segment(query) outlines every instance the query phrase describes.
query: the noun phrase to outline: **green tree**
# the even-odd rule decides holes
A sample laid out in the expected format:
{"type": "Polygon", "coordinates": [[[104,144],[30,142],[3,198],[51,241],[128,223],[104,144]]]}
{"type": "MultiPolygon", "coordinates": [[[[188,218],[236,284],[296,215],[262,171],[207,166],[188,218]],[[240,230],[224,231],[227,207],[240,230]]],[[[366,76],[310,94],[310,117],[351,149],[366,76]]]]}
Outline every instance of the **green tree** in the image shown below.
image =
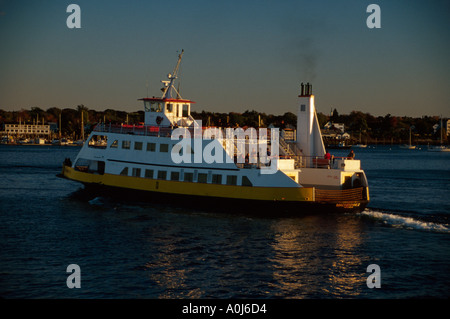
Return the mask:
{"type": "Polygon", "coordinates": [[[61,114],[62,110],[59,108],[55,107],[51,107],[46,110],[47,121],[50,122],[58,122],[59,120],[59,115],[61,114]]]}
{"type": "Polygon", "coordinates": [[[348,126],[350,131],[355,132],[364,132],[368,130],[368,126],[366,118],[366,114],[363,113],[359,111],[352,111],[349,116],[348,118],[349,122],[348,126]]]}

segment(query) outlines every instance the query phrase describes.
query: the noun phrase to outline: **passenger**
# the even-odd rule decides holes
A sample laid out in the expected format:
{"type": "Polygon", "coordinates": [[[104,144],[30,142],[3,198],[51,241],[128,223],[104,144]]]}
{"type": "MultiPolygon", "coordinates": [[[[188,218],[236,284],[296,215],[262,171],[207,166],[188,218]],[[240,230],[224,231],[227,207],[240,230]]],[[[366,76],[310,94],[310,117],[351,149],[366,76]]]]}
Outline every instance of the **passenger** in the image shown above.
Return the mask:
{"type": "Polygon", "coordinates": [[[271,164],[271,152],[269,148],[267,148],[267,156],[268,162],[267,160],[266,166],[270,166],[271,164]]]}
{"type": "Polygon", "coordinates": [[[354,150],[351,150],[347,157],[349,159],[354,159],[355,155],[353,151],[354,150]]]}
{"type": "Polygon", "coordinates": [[[324,157],[326,159],[331,160],[331,154],[327,151],[324,157]]]}

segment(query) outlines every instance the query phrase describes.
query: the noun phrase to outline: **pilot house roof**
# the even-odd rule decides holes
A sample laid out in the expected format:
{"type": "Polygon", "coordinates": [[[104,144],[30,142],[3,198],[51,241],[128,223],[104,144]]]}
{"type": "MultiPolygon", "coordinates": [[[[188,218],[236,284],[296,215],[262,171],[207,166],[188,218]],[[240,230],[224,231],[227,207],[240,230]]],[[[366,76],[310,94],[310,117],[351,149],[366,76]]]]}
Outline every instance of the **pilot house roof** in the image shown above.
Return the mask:
{"type": "Polygon", "coordinates": [[[195,102],[190,100],[184,99],[165,98],[159,98],[154,97],[150,98],[142,98],[137,100],[147,101],[162,102],[185,103],[191,103],[193,104],[197,102],[195,102]]]}

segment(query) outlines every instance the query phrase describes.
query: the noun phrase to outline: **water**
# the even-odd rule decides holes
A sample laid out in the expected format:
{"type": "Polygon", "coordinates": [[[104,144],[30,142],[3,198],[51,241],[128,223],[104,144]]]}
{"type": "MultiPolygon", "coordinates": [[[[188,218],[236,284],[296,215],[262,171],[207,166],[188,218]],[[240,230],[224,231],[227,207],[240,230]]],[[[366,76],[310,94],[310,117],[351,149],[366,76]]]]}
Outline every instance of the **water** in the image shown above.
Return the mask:
{"type": "MultiPolygon", "coordinates": [[[[73,161],[79,149],[74,147],[0,145],[0,297],[12,299],[19,298],[264,298],[276,299],[295,298],[365,298],[450,298],[450,205],[448,199],[450,184],[450,153],[433,153],[422,150],[401,150],[395,147],[381,146],[355,151],[369,179],[371,200],[369,207],[362,214],[305,214],[298,217],[259,218],[252,214],[219,213],[175,206],[135,203],[115,198],[97,197],[83,192],[81,184],[57,178],[64,158],[70,157],[73,161]],[[81,270],[81,289],[68,289],[66,282],[69,275],[66,271],[69,264],[78,264],[81,270]],[[369,275],[366,268],[372,264],[379,265],[381,272],[381,288],[368,289],[366,281],[369,275]]],[[[347,151],[333,151],[336,156],[346,155],[347,151]]]]}

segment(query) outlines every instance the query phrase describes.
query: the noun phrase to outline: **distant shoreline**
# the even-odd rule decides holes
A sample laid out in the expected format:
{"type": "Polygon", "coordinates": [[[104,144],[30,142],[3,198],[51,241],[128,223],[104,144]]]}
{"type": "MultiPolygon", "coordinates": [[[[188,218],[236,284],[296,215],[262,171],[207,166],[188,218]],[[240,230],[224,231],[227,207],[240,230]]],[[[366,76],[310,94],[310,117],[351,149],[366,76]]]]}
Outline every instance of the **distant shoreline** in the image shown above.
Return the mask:
{"type": "Polygon", "coordinates": [[[83,145],[75,144],[69,144],[63,145],[47,143],[43,144],[31,143],[0,143],[0,145],[13,146],[53,146],[51,147],[55,146],[74,147],[80,147],[83,145]]]}

